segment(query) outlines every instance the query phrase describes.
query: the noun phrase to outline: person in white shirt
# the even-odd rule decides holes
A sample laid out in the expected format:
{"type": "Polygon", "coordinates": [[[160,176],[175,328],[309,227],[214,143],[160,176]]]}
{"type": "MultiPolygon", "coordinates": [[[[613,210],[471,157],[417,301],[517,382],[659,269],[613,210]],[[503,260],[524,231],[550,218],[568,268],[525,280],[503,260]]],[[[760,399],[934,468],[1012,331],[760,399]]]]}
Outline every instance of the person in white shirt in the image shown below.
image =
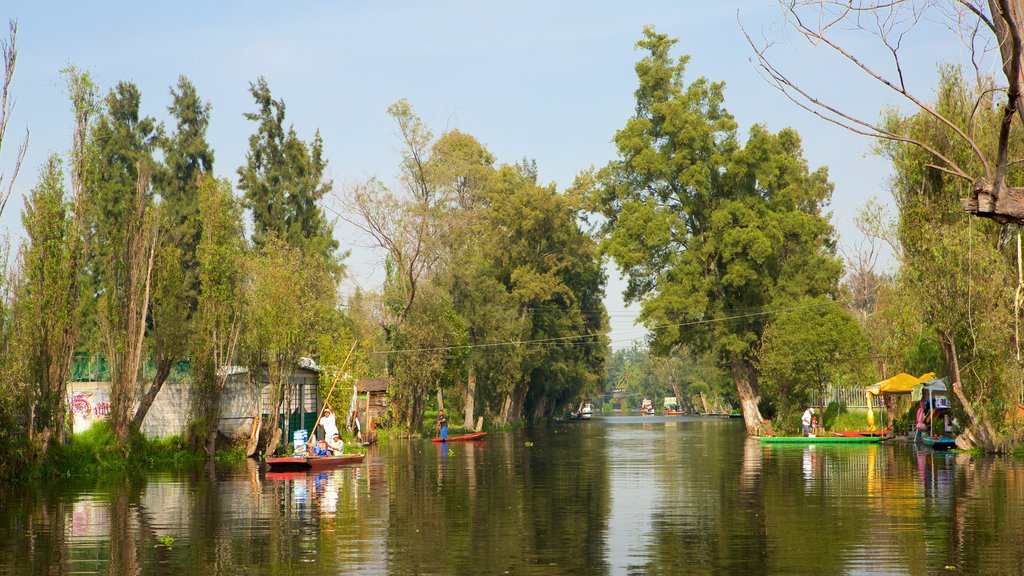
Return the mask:
{"type": "Polygon", "coordinates": [[[813,415],[814,413],[813,408],[809,408],[804,411],[801,418],[801,422],[803,427],[804,435],[810,437],[811,435],[811,427],[813,415]]]}
{"type": "Polygon", "coordinates": [[[327,447],[332,451],[334,455],[341,455],[344,451],[344,446],[339,434],[336,433],[331,437],[327,441],[327,447]]]}
{"type": "Polygon", "coordinates": [[[325,408],[318,424],[323,427],[325,435],[324,438],[329,440],[339,433],[339,431],[334,413],[329,408],[325,408]]]}

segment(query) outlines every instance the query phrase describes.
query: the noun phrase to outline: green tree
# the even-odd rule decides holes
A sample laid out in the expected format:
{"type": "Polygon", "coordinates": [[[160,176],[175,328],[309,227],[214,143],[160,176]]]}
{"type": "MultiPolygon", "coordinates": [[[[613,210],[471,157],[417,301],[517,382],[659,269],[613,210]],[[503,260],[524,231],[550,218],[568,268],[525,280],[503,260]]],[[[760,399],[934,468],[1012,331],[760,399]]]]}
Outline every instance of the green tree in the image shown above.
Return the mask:
{"type": "Polygon", "coordinates": [[[799,136],[792,129],[773,134],[760,125],[753,126],[743,147],[737,140],[735,119],[724,109],[723,85],[702,78],[685,85],[683,76],[688,57],[674,58],[669,54],[676,41],[647,27],[637,47],[648,52],[637,64],[636,113],[613,138],[620,155],[597,174],[596,206],[605,217],[603,251],[612,257],[628,281],[625,298],[641,303],[641,320],[653,330],[652,348],[658,353],[683,342],[698,353],[713,353],[732,374],[749,433],[762,434],[768,427],[758,409],[760,391],[752,360],[767,318],[766,312],[806,296],[835,292],[842,267],[834,254],[833,231],[822,211],[832,192],[825,168],[810,173],[802,154],[799,136]]]}
{"type": "Polygon", "coordinates": [[[132,409],[139,393],[138,380],[149,308],[153,265],[156,249],[158,217],[153,204],[151,182],[156,165],[152,155],[161,130],[154,119],[140,116],[141,93],[133,83],[120,82],[107,96],[105,112],[98,120],[90,138],[96,173],[89,196],[91,208],[89,219],[92,251],[87,273],[91,282],[87,288],[97,294],[96,305],[100,336],[111,370],[111,418],[119,450],[127,454],[130,425],[133,419],[132,409]]]}
{"type": "MultiPolygon", "coordinates": [[[[245,286],[244,347],[253,384],[260,373],[266,371],[269,403],[261,409],[270,416],[257,437],[250,440],[250,453],[258,446],[265,448],[266,453],[273,453],[279,442],[279,415],[287,388],[289,374],[298,364],[301,357],[314,355],[316,338],[323,330],[323,321],[335,306],[335,286],[320,255],[306,255],[283,240],[265,239],[263,245],[255,249],[247,264],[245,286]]],[[[216,426],[212,421],[207,425],[216,426]]]]}
{"type": "Polygon", "coordinates": [[[253,216],[253,242],[258,248],[274,237],[284,240],[304,253],[321,258],[332,274],[339,274],[341,270],[337,241],[333,238],[331,225],[318,203],[334,184],[323,176],[328,162],[323,156],[323,144],[318,130],[311,143],[307,144],[298,137],[293,127],[284,128],[285,106],[283,100],[273,100],[267,81],[262,77],[249,86],[258,111],[245,114],[245,118],[258,124],[256,132],[250,136],[246,164],[238,169],[239,187],[243,191],[246,204],[253,216]]]}
{"type": "Polygon", "coordinates": [[[757,363],[761,376],[762,389],[777,407],[778,421],[782,422],[780,429],[788,428],[795,431],[799,411],[808,404],[814,394],[823,394],[828,384],[866,385],[871,371],[867,343],[860,327],[852,316],[837,303],[825,297],[803,299],[792,309],[779,313],[765,329],[757,355],[757,363]]]}
{"type": "Polygon", "coordinates": [[[192,413],[194,421],[198,423],[194,428],[203,442],[208,458],[215,454],[218,425],[221,414],[221,402],[224,388],[238,355],[244,311],[245,243],[241,207],[233,197],[229,183],[206,175],[200,185],[200,241],[196,252],[200,290],[191,345],[193,352],[193,396],[192,413]]]}
{"type": "Polygon", "coordinates": [[[82,258],[84,254],[81,217],[82,203],[70,198],[64,187],[64,173],[61,160],[52,154],[40,171],[39,183],[32,190],[22,214],[22,221],[28,240],[21,254],[21,267],[24,276],[17,295],[15,315],[22,319],[21,334],[26,379],[33,406],[30,434],[46,449],[50,439],[63,443],[71,429],[71,420],[67,412],[67,387],[70,364],[77,336],[82,258]]]}
{"type": "MultiPolygon", "coordinates": [[[[900,298],[896,306],[920,311],[924,318],[923,336],[934,330],[946,361],[945,369],[969,426],[961,436],[965,442],[989,451],[1008,450],[1020,440],[1019,428],[1007,415],[1013,402],[1020,398],[1024,367],[1019,355],[1018,310],[1010,286],[1018,286],[1017,251],[1012,239],[1015,229],[989,220],[971,219],[958,208],[958,199],[971,195],[970,184],[932,167],[932,153],[911,145],[893,143],[880,146],[880,153],[891,160],[894,170],[891,186],[899,211],[897,230],[902,256],[900,298]]],[[[930,107],[961,130],[968,130],[973,141],[986,153],[999,148],[1003,111],[998,95],[983,81],[979,87],[969,83],[957,67],[942,67],[934,101],[930,107]]],[[[967,141],[949,137],[953,128],[937,121],[931,113],[904,115],[893,109],[886,114],[885,125],[926,143],[968,171],[980,170],[978,158],[967,141]]],[[[1008,167],[1004,180],[1009,188],[1024,184],[1024,171],[1017,163],[1008,167]]],[[[909,358],[926,352],[926,343],[915,337],[905,355],[909,358]]],[[[1011,139],[1007,153],[1018,158],[1024,151],[1020,138],[1011,139]]]]}

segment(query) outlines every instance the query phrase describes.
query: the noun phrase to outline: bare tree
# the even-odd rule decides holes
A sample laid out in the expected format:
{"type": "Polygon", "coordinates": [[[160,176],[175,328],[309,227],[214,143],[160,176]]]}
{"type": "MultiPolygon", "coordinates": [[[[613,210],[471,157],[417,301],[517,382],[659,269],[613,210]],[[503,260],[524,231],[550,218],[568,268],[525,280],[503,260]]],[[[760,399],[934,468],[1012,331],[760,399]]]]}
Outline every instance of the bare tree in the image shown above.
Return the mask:
{"type": "MultiPolygon", "coordinates": [[[[0,91],[0,151],[2,151],[8,123],[14,108],[14,101],[10,95],[10,87],[13,79],[17,58],[17,22],[12,19],[9,23],[9,38],[0,42],[0,56],[3,60],[4,74],[0,91]]],[[[0,172],[0,214],[1,216],[13,191],[13,187],[24,159],[29,139],[29,132],[27,128],[24,138],[15,157],[14,165],[11,176],[7,182],[6,189],[3,189],[5,175],[0,172]]]]}
{"type": "MultiPolygon", "coordinates": [[[[755,54],[755,61],[765,79],[797,105],[827,121],[861,135],[913,145],[929,153],[934,160],[930,167],[968,182],[972,191],[972,197],[962,199],[964,209],[972,214],[1004,223],[1024,223],[1024,188],[1009,186],[1006,181],[1007,169],[1023,160],[1009,158],[1012,125],[1024,123],[1021,56],[1022,48],[1021,24],[1024,20],[1024,0],[989,0],[985,3],[966,0],[781,0],[781,6],[788,25],[814,47],[826,47],[874,80],[932,118],[969,147],[981,168],[969,167],[955,161],[931,144],[895,127],[862,118],[814,95],[809,88],[797,82],[770,58],[771,41],[756,44],[745,29],[744,33],[755,54]],[[913,92],[906,80],[907,62],[902,58],[913,30],[926,23],[942,22],[959,37],[967,49],[979,80],[984,80],[981,71],[994,47],[998,48],[1005,85],[987,86],[981,92],[984,98],[1002,94],[1002,118],[996,151],[984,150],[968,129],[946,117],[913,92]],[[861,32],[876,38],[889,62],[888,66],[870,64],[866,56],[856,53],[840,40],[849,31],[861,32]]],[[[982,103],[980,98],[974,112],[982,103]]]]}

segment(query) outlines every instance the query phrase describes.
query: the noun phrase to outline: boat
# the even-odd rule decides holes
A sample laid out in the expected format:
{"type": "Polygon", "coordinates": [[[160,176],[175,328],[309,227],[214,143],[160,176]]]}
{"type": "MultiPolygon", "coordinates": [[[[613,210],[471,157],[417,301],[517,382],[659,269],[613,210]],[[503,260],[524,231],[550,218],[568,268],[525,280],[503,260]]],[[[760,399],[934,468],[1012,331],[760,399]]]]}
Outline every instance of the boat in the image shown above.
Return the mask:
{"type": "Polygon", "coordinates": [[[480,441],[482,441],[487,434],[486,432],[477,432],[469,434],[456,436],[451,436],[446,439],[438,438],[431,439],[434,443],[480,441]]]}
{"type": "Polygon", "coordinates": [[[360,453],[358,454],[346,454],[335,456],[312,457],[302,456],[294,456],[271,458],[267,458],[266,462],[272,471],[295,470],[322,470],[336,467],[341,465],[361,463],[365,458],[365,454],[360,453]]]}
{"type": "Polygon", "coordinates": [[[568,418],[575,420],[592,420],[593,408],[592,403],[587,403],[579,405],[581,406],[577,410],[569,412],[568,418]]]}
{"type": "Polygon", "coordinates": [[[875,443],[880,441],[881,437],[856,436],[858,437],[842,436],[817,436],[807,437],[803,436],[791,437],[783,436],[781,437],[758,437],[756,438],[764,444],[856,444],[875,443]]]}
{"type": "Polygon", "coordinates": [[[956,447],[955,441],[951,438],[945,437],[939,437],[923,436],[921,439],[922,444],[927,447],[931,448],[934,450],[948,450],[956,447]]]}

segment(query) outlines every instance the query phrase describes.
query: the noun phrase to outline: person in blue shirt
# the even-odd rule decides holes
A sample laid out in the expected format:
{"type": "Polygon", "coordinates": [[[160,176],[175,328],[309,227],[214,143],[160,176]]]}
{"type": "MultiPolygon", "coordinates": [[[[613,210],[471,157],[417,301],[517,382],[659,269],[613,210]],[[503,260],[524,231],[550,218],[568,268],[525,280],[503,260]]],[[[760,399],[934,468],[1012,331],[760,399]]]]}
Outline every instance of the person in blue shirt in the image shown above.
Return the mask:
{"type": "Polygon", "coordinates": [[[439,430],[439,438],[442,440],[446,440],[448,435],[448,421],[443,409],[441,409],[438,414],[437,423],[439,430]]]}
{"type": "Polygon", "coordinates": [[[331,453],[327,446],[327,442],[324,440],[320,440],[319,442],[311,447],[309,454],[311,456],[330,456],[331,453]]]}

